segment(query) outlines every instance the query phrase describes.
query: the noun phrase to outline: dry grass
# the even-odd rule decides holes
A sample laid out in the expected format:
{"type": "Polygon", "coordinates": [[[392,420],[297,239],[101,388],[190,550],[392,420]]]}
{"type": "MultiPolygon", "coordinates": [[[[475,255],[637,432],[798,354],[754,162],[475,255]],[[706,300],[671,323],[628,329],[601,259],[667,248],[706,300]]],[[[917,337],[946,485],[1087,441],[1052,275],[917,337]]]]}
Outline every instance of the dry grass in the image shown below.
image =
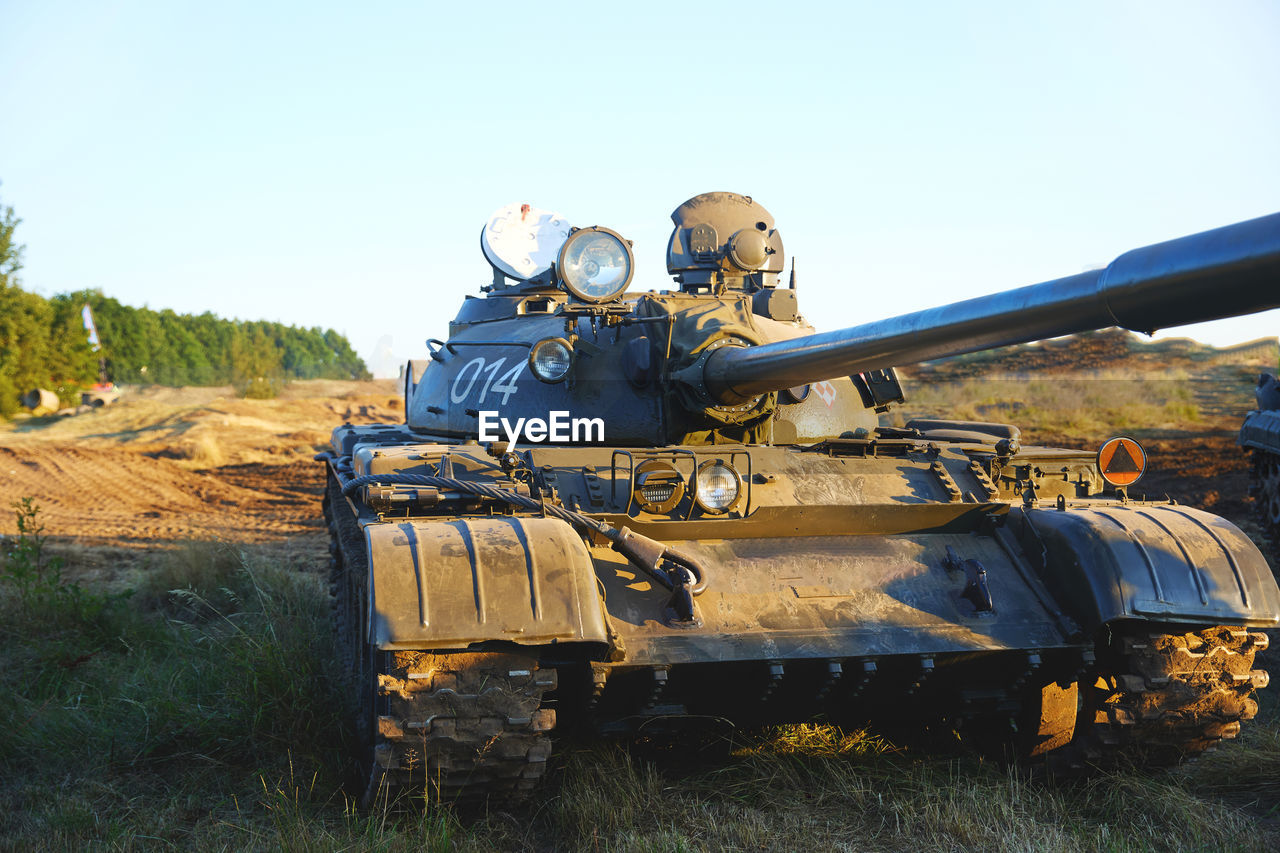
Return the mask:
{"type": "Polygon", "coordinates": [[[908,403],[890,412],[896,426],[915,417],[943,416],[955,419],[1018,424],[1026,434],[1049,433],[1091,436],[1123,432],[1181,428],[1203,420],[1196,386],[1191,379],[1175,377],[1137,380],[1120,376],[1104,374],[1088,377],[1029,378],[1007,377],[937,381],[913,380],[907,387],[908,403]]]}
{"type": "Polygon", "coordinates": [[[618,749],[595,749],[570,755],[550,815],[562,849],[637,850],[1014,850],[1263,849],[1280,840],[1267,818],[1200,792],[1196,773],[1109,774],[1084,785],[1057,787],[1029,781],[1015,770],[969,758],[942,759],[886,749],[882,742],[846,735],[827,727],[787,727],[740,750],[731,762],[693,776],[677,778],[618,749]]]}
{"type": "Polygon", "coordinates": [[[179,456],[189,462],[195,469],[205,469],[218,467],[226,463],[226,457],[221,444],[216,436],[210,430],[201,430],[195,435],[180,442],[177,448],[179,456]]]}

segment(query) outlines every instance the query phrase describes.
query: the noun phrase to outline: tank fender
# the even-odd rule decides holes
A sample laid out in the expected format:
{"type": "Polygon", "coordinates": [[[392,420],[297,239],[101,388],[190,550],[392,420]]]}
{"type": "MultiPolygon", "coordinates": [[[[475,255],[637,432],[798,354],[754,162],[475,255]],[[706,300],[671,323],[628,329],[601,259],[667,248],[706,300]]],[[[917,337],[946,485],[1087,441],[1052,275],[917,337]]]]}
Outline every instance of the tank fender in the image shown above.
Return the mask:
{"type": "Polygon", "coordinates": [[[592,559],[586,546],[569,524],[557,519],[500,516],[442,521],[399,519],[367,524],[365,532],[370,564],[370,642],[381,648],[461,648],[482,641],[505,641],[520,644],[542,644],[562,642],[610,642],[592,559]]]}
{"type": "Polygon", "coordinates": [[[1092,508],[1068,507],[1057,509],[1030,508],[1011,511],[1011,522],[1051,593],[1088,631],[1119,618],[1167,622],[1211,620],[1256,626],[1273,626],[1280,622],[1280,590],[1264,556],[1246,535],[1227,520],[1200,510],[1176,505],[1133,504],[1092,508]]]}

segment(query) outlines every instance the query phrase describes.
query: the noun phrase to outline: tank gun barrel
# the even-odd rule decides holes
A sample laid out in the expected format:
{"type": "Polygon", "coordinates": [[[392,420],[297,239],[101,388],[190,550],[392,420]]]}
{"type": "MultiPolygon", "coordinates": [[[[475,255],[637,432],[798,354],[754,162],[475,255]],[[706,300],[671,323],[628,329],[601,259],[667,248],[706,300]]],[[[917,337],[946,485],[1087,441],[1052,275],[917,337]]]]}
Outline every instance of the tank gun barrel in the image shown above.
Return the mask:
{"type": "Polygon", "coordinates": [[[1113,326],[1150,334],[1159,329],[1257,312],[1280,306],[1280,212],[1236,224],[1129,251],[1101,269],[839,330],[750,347],[723,347],[710,354],[703,371],[704,386],[720,402],[733,404],[763,393],[846,375],[1113,326]]]}

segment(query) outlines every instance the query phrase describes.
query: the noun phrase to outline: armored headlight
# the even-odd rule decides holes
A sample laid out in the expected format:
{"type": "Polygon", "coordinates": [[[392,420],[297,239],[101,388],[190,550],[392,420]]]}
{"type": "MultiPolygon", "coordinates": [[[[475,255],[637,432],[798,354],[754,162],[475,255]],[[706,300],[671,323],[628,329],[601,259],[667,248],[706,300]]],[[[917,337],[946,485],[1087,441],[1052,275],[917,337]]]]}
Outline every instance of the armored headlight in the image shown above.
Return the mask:
{"type": "Polygon", "coordinates": [[[536,378],[546,383],[557,383],[564,380],[568,374],[572,363],[572,347],[564,338],[548,338],[539,341],[530,349],[529,366],[536,378]]]}
{"type": "Polygon", "coordinates": [[[695,476],[696,498],[698,504],[706,512],[717,514],[726,512],[736,504],[741,493],[741,478],[733,468],[717,460],[705,462],[699,467],[695,476]]]}
{"type": "Polygon", "coordinates": [[[529,368],[534,375],[545,382],[563,382],[573,364],[573,348],[565,338],[544,338],[529,349],[529,368]]]}
{"type": "Polygon", "coordinates": [[[633,273],[633,256],[628,242],[607,228],[592,227],[574,231],[561,248],[557,265],[558,274],[569,292],[583,301],[595,303],[611,300],[625,292],[633,273]]]}
{"type": "Polygon", "coordinates": [[[686,489],[684,479],[672,465],[664,461],[651,459],[640,463],[636,470],[634,495],[640,506],[648,512],[666,514],[679,505],[685,494],[686,489]]]}

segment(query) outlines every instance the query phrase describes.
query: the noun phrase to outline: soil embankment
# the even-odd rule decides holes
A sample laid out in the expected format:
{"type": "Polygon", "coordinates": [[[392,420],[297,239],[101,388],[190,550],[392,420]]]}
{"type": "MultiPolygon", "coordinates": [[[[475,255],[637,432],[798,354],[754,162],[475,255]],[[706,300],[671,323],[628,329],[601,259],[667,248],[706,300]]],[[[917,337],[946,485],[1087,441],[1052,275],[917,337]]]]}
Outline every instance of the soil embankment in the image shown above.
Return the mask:
{"type": "MultiPolygon", "coordinates": [[[[46,533],[55,541],[72,540],[85,545],[164,545],[188,539],[219,539],[244,542],[261,542],[324,533],[318,507],[323,483],[321,469],[310,457],[326,445],[332,427],[343,422],[399,421],[402,416],[393,381],[339,382],[321,381],[295,383],[277,400],[243,400],[232,397],[229,389],[136,389],[112,407],[72,417],[17,420],[0,431],[0,505],[6,510],[17,499],[30,496],[39,506],[46,533]]],[[[6,511],[0,515],[0,531],[12,532],[12,520],[6,511]]]]}

